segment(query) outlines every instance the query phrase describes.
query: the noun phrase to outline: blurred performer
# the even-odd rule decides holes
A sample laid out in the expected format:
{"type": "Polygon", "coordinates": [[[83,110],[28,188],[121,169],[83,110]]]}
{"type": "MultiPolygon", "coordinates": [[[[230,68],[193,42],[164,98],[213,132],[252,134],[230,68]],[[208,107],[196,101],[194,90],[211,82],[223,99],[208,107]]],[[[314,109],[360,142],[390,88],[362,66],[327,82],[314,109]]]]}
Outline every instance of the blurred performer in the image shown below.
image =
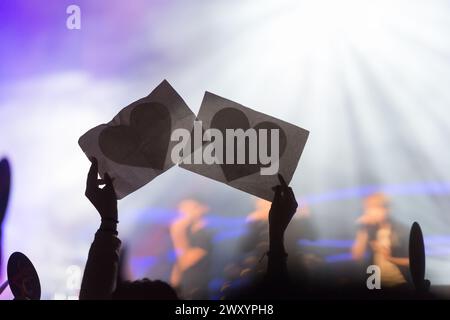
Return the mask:
{"type": "Polygon", "coordinates": [[[195,200],[184,200],[178,206],[179,215],[172,223],[170,227],[170,232],[177,259],[173,267],[171,275],[171,285],[180,289],[183,298],[190,299],[208,299],[207,288],[209,279],[211,235],[206,229],[206,221],[203,215],[209,210],[206,206],[195,200]]]}
{"type": "Polygon", "coordinates": [[[246,218],[246,233],[240,241],[239,246],[240,254],[236,260],[226,265],[224,269],[225,282],[223,284],[221,290],[221,299],[225,298],[231,291],[249,284],[254,278],[264,275],[267,269],[266,259],[262,259],[269,249],[269,231],[268,216],[272,202],[259,198],[255,198],[255,210],[250,212],[246,218]]]}
{"type": "Polygon", "coordinates": [[[269,225],[268,224],[268,214],[272,203],[263,199],[257,198],[255,202],[255,210],[248,215],[246,219],[247,229],[247,234],[243,240],[241,249],[247,256],[244,262],[244,268],[256,268],[254,272],[265,272],[266,267],[261,264],[260,263],[258,268],[258,263],[263,256],[268,250],[269,245],[268,240],[269,225]]]}
{"type": "Polygon", "coordinates": [[[408,229],[391,219],[389,215],[389,208],[388,199],[383,193],[376,193],[367,197],[364,202],[364,213],[357,221],[360,227],[356,235],[356,238],[352,248],[352,256],[354,260],[363,260],[368,250],[369,256],[369,263],[376,265],[381,269],[381,286],[392,287],[405,284],[409,281],[408,270],[409,265],[408,252],[408,229]]]}

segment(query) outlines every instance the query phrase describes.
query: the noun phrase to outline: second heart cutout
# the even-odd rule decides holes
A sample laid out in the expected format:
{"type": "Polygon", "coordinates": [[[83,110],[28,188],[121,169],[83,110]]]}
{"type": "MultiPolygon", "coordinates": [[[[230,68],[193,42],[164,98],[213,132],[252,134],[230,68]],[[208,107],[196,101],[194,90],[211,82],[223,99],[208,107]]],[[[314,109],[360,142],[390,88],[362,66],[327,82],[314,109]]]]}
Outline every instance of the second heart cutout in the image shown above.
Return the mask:
{"type": "MultiPolygon", "coordinates": [[[[258,153],[257,164],[248,164],[249,147],[247,139],[246,140],[245,146],[237,146],[235,143],[234,164],[220,164],[226,179],[229,182],[258,172],[260,169],[270,165],[264,165],[260,162],[259,155],[259,135],[258,133],[260,129],[267,129],[268,133],[267,141],[271,142],[270,134],[270,130],[275,129],[279,129],[279,159],[285,151],[287,143],[287,138],[283,129],[273,122],[267,121],[263,121],[252,128],[256,130],[258,138],[258,144],[257,149],[258,153]],[[246,160],[244,164],[237,164],[237,151],[242,152],[242,150],[238,150],[239,147],[245,149],[246,160]]],[[[223,137],[226,137],[226,129],[242,129],[245,131],[251,128],[248,118],[244,112],[234,108],[224,108],[217,112],[212,118],[210,127],[220,130],[222,133],[223,137]]],[[[225,154],[226,143],[223,144],[224,150],[223,149],[224,161],[226,158],[225,154]]],[[[270,142],[267,148],[269,154],[271,153],[270,142]]]]}

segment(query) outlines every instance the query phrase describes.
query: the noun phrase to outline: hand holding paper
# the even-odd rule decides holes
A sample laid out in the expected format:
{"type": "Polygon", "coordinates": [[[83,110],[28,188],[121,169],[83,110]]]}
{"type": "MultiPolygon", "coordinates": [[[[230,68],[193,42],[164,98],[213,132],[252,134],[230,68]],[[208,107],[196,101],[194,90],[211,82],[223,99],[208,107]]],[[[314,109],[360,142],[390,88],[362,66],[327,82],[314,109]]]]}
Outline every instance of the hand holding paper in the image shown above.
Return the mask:
{"type": "Polygon", "coordinates": [[[90,130],[79,139],[79,145],[89,158],[94,157],[98,160],[99,173],[103,176],[106,171],[113,180],[114,187],[118,200],[133,192],[149,182],[159,175],[175,165],[170,158],[171,150],[175,144],[170,139],[172,131],[181,128],[191,130],[195,116],[183,100],[167,81],[164,81],[146,97],[131,104],[119,112],[111,122],[96,127],[90,130]]]}
{"type": "MultiPolygon", "coordinates": [[[[238,189],[272,202],[274,194],[272,188],[278,184],[277,173],[281,173],[287,182],[291,180],[304,147],[308,138],[309,132],[296,126],[245,107],[239,104],[210,93],[206,92],[197,118],[201,123],[202,130],[195,130],[198,125],[194,125],[194,141],[197,135],[195,131],[199,131],[204,140],[202,148],[192,148],[191,156],[184,158],[179,166],[185,169],[224,183],[238,189]],[[204,161],[212,156],[214,161],[204,161]],[[204,159],[200,162],[195,160],[204,159]]],[[[195,142],[187,145],[195,145],[195,142]]]]}
{"type": "Polygon", "coordinates": [[[253,110],[208,92],[206,92],[197,118],[167,81],[163,81],[150,95],[133,103],[122,110],[111,122],[93,128],[79,139],[79,144],[89,158],[94,157],[98,160],[98,168],[101,175],[107,172],[113,180],[114,189],[119,200],[141,187],[176,164],[187,170],[205,176],[264,199],[272,201],[274,194],[272,188],[278,184],[277,173],[281,174],[288,184],[291,180],[309,135],[308,131],[288,123],[253,110]]]}
{"type": "Polygon", "coordinates": [[[91,162],[91,166],[87,178],[86,189],[85,194],[86,196],[98,211],[103,221],[104,220],[108,220],[116,222],[118,221],[118,217],[117,200],[113,186],[112,181],[108,173],[105,173],[105,179],[98,179],[98,163],[96,159],[92,157],[91,162]],[[98,187],[101,185],[105,186],[102,188],[98,187]]]}

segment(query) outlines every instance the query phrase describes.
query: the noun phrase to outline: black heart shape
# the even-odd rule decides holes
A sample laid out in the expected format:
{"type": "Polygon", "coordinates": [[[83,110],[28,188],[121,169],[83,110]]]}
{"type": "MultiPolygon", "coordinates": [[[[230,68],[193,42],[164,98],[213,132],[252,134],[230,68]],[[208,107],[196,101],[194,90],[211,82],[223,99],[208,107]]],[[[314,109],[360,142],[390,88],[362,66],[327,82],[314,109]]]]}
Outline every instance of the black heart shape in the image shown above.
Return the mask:
{"type": "Polygon", "coordinates": [[[166,156],[170,141],[171,129],[171,118],[167,107],[162,104],[154,102],[138,104],[132,111],[130,115],[130,126],[122,125],[106,127],[99,135],[99,146],[104,155],[116,163],[138,167],[144,167],[163,170],[166,156]]]}
{"type": "MultiPolygon", "coordinates": [[[[225,135],[226,129],[243,129],[244,131],[250,128],[249,121],[245,113],[237,109],[231,108],[224,108],[217,112],[212,119],[211,123],[211,127],[220,130],[225,140],[226,134],[225,135]]],[[[221,167],[228,182],[235,180],[239,178],[253,174],[259,171],[261,168],[270,166],[261,164],[258,156],[257,164],[248,164],[248,150],[249,148],[247,140],[245,145],[246,159],[246,164],[237,164],[237,151],[238,147],[235,143],[234,164],[225,164],[226,156],[225,150],[226,146],[226,142],[224,140],[223,147],[223,154],[224,162],[221,167]]],[[[267,129],[269,134],[267,141],[270,142],[270,129],[279,129],[279,157],[281,157],[286,149],[287,141],[286,135],[283,129],[273,122],[268,121],[264,121],[253,127],[257,133],[259,129],[267,129]]],[[[268,142],[268,153],[271,153],[270,144],[268,142]]],[[[259,147],[257,147],[259,153],[259,147]]]]}

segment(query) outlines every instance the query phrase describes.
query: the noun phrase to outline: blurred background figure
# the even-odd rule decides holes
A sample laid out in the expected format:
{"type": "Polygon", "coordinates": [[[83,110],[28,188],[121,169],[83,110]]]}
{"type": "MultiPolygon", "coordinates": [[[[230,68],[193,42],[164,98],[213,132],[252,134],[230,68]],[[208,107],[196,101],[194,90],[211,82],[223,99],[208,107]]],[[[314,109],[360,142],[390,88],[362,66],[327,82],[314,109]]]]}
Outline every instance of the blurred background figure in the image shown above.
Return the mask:
{"type": "Polygon", "coordinates": [[[383,193],[375,193],[368,196],[364,201],[364,212],[357,220],[359,227],[355,241],[352,247],[352,257],[356,260],[361,260],[365,258],[367,252],[369,255],[368,260],[368,264],[373,264],[378,266],[381,271],[381,286],[393,287],[406,284],[409,277],[408,241],[409,237],[408,229],[392,219],[390,215],[389,200],[383,193]]]}
{"type": "Polygon", "coordinates": [[[268,219],[268,214],[272,203],[263,199],[257,198],[255,201],[255,210],[250,213],[246,218],[246,233],[242,240],[241,251],[244,256],[241,275],[244,275],[250,273],[254,275],[263,274],[266,270],[265,260],[262,259],[269,248],[268,235],[269,230],[268,219]]]}
{"type": "Polygon", "coordinates": [[[259,198],[255,198],[254,203],[254,210],[249,213],[245,218],[245,226],[243,235],[239,238],[236,254],[232,262],[226,265],[224,269],[224,275],[226,280],[221,289],[222,298],[226,298],[232,292],[238,288],[246,286],[258,277],[262,277],[265,273],[267,269],[267,260],[263,258],[269,249],[269,231],[268,216],[271,205],[271,202],[259,198]]]}
{"type": "Polygon", "coordinates": [[[207,287],[209,279],[211,242],[211,234],[206,228],[206,221],[204,216],[210,208],[196,200],[189,199],[181,201],[178,207],[179,214],[173,221],[170,227],[170,233],[176,255],[176,259],[170,278],[170,282],[173,287],[177,288],[182,297],[186,299],[208,299],[207,287]]]}
{"type": "MultiPolygon", "coordinates": [[[[254,210],[248,214],[245,220],[246,224],[245,232],[241,239],[237,257],[235,261],[227,265],[224,270],[225,275],[228,280],[223,286],[222,291],[235,286],[244,286],[256,278],[263,276],[267,270],[267,260],[264,255],[269,251],[269,228],[268,217],[272,202],[263,199],[257,198],[254,201],[254,210]]],[[[286,250],[289,254],[288,265],[289,272],[299,280],[306,281],[307,275],[307,270],[317,263],[318,258],[313,254],[307,252],[300,244],[301,239],[315,240],[315,231],[311,219],[311,212],[306,203],[301,202],[286,231],[284,239],[286,250]]]]}
{"type": "Polygon", "coordinates": [[[289,273],[305,286],[307,286],[312,276],[319,265],[323,264],[323,260],[317,253],[312,251],[308,246],[304,246],[303,243],[314,241],[318,239],[317,231],[315,226],[317,222],[313,219],[315,218],[307,201],[299,198],[297,211],[286,230],[285,235],[285,247],[289,255],[288,266],[289,273]]]}

